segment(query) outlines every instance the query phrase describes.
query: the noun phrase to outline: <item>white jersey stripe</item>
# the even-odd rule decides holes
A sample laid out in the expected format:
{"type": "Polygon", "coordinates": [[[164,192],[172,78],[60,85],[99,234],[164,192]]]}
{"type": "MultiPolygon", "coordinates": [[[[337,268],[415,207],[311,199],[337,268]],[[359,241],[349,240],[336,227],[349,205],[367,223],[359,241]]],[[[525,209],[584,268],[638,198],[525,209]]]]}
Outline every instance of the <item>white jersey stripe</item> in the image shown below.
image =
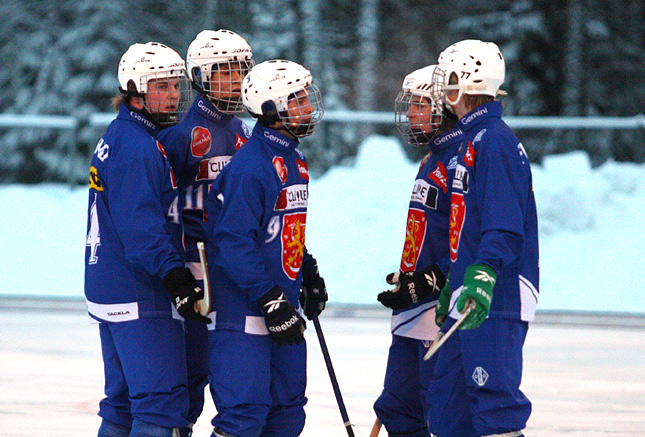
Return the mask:
{"type": "Polygon", "coordinates": [[[109,322],[121,322],[135,320],[139,318],[138,303],[134,302],[115,304],[99,304],[86,300],[88,311],[91,315],[101,320],[109,322]]]}
{"type": "Polygon", "coordinates": [[[521,309],[521,320],[529,322],[534,320],[538,297],[538,292],[532,283],[520,274],[519,279],[521,309]]]}
{"type": "Polygon", "coordinates": [[[392,316],[391,323],[391,332],[394,335],[421,340],[426,340],[430,341],[434,339],[439,329],[436,325],[435,320],[435,308],[437,301],[435,300],[421,305],[413,309],[402,312],[392,316]]]}

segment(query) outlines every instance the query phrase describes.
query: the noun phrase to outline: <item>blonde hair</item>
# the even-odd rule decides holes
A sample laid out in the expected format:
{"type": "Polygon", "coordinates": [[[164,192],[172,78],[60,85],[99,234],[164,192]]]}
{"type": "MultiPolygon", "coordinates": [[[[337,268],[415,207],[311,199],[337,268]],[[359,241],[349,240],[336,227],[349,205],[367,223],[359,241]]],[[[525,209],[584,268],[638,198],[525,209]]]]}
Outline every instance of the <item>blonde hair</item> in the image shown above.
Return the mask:
{"type": "Polygon", "coordinates": [[[129,103],[129,98],[125,99],[127,97],[121,94],[117,94],[119,95],[116,95],[111,98],[111,102],[112,106],[116,112],[119,112],[121,103],[129,103]]]}
{"type": "MultiPolygon", "coordinates": [[[[123,93],[120,93],[111,98],[111,102],[114,109],[118,112],[120,109],[120,103],[132,104],[131,103],[132,96],[128,95],[124,95],[123,93]]],[[[133,92],[137,92],[136,86],[132,80],[129,80],[127,85],[128,91],[133,92]]]]}
{"type": "Polygon", "coordinates": [[[487,95],[475,95],[463,94],[462,97],[464,103],[466,107],[469,112],[478,107],[495,100],[495,97],[487,95]]]}

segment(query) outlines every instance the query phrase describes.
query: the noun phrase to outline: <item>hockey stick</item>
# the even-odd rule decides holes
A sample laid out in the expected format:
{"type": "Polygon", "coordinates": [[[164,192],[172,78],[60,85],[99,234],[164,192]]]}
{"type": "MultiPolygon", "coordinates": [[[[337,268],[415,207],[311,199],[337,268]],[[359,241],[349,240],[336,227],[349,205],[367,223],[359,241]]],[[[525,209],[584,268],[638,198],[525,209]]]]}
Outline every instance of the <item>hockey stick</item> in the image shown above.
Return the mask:
{"type": "Polygon", "coordinates": [[[382,425],[381,421],[377,418],[374,423],[373,427],[370,433],[369,437],[378,437],[382,425]]]}
{"type": "Polygon", "coordinates": [[[205,247],[204,243],[200,241],[201,242],[197,242],[197,246],[199,254],[201,267],[203,272],[204,292],[204,298],[200,300],[195,303],[195,308],[201,315],[205,316],[209,314],[212,310],[211,300],[210,285],[210,281],[206,257],[205,247]]]}
{"type": "Polygon", "coordinates": [[[355,437],[353,431],[351,422],[349,420],[346,408],[344,404],[337,379],[333,367],[330,356],[323,334],[319,320],[317,315],[312,318],[321,348],[330,378],[332,386],[338,405],[343,422],[349,437],[355,437]]]}
{"type": "Polygon", "coordinates": [[[454,324],[445,334],[440,331],[437,335],[431,346],[423,358],[425,362],[430,359],[447,340],[459,327],[465,320],[474,308],[476,303],[470,300],[469,300],[467,304],[466,308],[464,312],[461,316],[454,324]]]}

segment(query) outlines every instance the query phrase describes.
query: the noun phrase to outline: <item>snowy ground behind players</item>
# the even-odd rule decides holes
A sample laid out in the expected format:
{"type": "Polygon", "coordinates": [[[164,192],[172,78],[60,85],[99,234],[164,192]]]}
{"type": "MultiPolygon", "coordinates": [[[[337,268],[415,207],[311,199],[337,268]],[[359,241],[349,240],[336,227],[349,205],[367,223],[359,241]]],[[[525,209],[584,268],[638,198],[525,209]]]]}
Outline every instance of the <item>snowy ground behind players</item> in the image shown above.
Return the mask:
{"type": "MultiPolygon", "coordinates": [[[[555,310],[633,312],[645,314],[640,267],[645,259],[645,234],[642,230],[642,219],[645,215],[645,165],[608,162],[596,168],[591,167],[587,155],[581,151],[567,154],[547,157],[542,164],[532,166],[540,229],[541,294],[537,310],[555,310]]],[[[407,160],[398,139],[372,136],[363,143],[353,165],[335,167],[321,177],[311,180],[309,210],[307,220],[307,246],[317,259],[326,282],[332,303],[376,304],[376,295],[385,288],[384,275],[398,269],[404,239],[407,208],[418,164],[407,160]]],[[[0,239],[3,249],[0,253],[0,294],[47,296],[83,297],[83,259],[86,223],[87,188],[48,184],[34,185],[0,185],[0,200],[4,213],[0,215],[0,239]]]]}

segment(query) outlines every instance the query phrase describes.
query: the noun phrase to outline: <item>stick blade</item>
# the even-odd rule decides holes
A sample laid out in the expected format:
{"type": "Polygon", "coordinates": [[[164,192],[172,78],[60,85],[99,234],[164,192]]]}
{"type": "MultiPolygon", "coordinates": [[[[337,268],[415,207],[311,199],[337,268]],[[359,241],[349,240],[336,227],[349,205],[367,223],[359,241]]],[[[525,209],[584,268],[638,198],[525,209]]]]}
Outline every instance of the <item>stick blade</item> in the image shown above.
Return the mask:
{"type": "Polygon", "coordinates": [[[199,254],[201,267],[203,272],[204,292],[204,298],[200,300],[195,303],[196,309],[201,315],[206,316],[212,311],[212,302],[210,288],[210,281],[209,274],[206,257],[205,247],[204,243],[200,241],[201,242],[197,242],[197,246],[199,254]]]}

